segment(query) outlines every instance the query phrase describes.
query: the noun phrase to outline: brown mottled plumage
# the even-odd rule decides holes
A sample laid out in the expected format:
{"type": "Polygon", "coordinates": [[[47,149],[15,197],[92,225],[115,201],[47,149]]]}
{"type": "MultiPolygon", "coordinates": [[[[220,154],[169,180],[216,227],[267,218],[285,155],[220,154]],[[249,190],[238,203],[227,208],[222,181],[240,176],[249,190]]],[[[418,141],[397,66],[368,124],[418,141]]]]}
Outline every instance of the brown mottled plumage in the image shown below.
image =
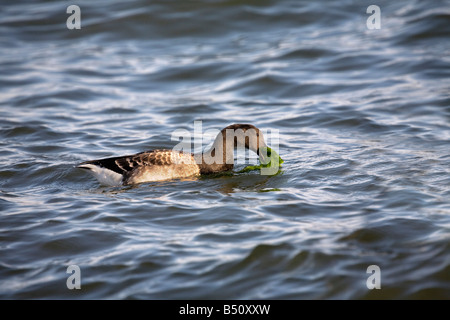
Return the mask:
{"type": "Polygon", "coordinates": [[[200,154],[185,153],[169,149],[157,150],[152,150],[132,155],[88,161],[81,163],[76,167],[88,170],[96,176],[100,183],[107,185],[117,185],[121,184],[126,185],[152,181],[156,181],[195,176],[231,170],[234,165],[234,149],[238,146],[245,147],[259,154],[259,148],[266,146],[263,136],[259,129],[249,124],[235,124],[222,129],[216,138],[210,150],[200,154]]]}

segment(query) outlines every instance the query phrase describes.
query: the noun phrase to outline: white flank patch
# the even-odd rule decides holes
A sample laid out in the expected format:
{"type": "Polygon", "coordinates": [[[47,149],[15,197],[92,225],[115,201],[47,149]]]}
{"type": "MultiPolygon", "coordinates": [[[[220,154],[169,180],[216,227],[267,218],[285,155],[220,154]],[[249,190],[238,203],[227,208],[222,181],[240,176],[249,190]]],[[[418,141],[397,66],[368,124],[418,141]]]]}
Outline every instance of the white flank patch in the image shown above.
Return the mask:
{"type": "Polygon", "coordinates": [[[122,175],[115,172],[114,171],[91,164],[82,164],[84,165],[79,165],[78,168],[84,168],[89,169],[89,172],[93,174],[102,185],[111,186],[117,186],[122,185],[122,175]]]}

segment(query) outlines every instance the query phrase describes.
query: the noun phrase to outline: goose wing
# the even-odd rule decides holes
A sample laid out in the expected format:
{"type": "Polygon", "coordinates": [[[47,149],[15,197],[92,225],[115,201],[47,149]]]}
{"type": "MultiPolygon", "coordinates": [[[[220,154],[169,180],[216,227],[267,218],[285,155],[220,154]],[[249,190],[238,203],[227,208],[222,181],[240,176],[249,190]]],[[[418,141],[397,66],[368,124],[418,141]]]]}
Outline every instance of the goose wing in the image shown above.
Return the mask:
{"type": "Polygon", "coordinates": [[[98,167],[107,169],[119,174],[124,175],[140,167],[149,166],[159,166],[170,165],[174,163],[173,150],[149,150],[138,154],[92,160],[88,161],[79,164],[77,167],[88,169],[93,165],[98,167]]]}

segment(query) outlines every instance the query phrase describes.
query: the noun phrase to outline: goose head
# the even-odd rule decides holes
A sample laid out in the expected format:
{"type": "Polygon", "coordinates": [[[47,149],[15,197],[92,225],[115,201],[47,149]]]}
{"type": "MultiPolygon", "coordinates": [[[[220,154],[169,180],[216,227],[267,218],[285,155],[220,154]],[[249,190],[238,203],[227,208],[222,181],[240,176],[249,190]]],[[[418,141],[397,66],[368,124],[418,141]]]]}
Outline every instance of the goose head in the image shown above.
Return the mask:
{"type": "Polygon", "coordinates": [[[261,161],[265,160],[260,158],[265,155],[263,155],[262,148],[267,147],[264,137],[263,133],[256,127],[250,124],[233,124],[228,126],[221,130],[221,133],[224,145],[231,149],[240,148],[245,148],[250,150],[254,152],[259,156],[261,161]]]}
{"type": "Polygon", "coordinates": [[[262,163],[267,163],[267,153],[264,147],[267,147],[263,134],[258,128],[250,124],[232,124],[222,129],[216,137],[212,146],[210,149],[202,154],[203,172],[215,172],[232,169],[234,164],[234,152],[235,148],[246,148],[256,153],[262,163]]]}

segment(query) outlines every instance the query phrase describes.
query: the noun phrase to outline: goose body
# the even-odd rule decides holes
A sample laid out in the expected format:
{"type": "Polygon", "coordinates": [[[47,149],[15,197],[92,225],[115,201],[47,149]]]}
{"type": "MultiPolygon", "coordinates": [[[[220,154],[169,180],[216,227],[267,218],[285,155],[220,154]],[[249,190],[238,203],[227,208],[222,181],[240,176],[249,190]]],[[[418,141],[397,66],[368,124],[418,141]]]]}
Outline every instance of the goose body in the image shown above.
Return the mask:
{"type": "Polygon", "coordinates": [[[199,154],[185,153],[180,151],[165,149],[151,150],[131,155],[93,160],[80,163],[77,168],[87,170],[94,175],[101,184],[109,186],[127,185],[148,182],[190,177],[231,170],[234,165],[234,149],[239,146],[247,148],[257,153],[262,161],[264,156],[259,151],[261,147],[266,147],[263,135],[258,128],[248,124],[235,124],[222,129],[216,138],[212,146],[208,151],[199,154]]]}

